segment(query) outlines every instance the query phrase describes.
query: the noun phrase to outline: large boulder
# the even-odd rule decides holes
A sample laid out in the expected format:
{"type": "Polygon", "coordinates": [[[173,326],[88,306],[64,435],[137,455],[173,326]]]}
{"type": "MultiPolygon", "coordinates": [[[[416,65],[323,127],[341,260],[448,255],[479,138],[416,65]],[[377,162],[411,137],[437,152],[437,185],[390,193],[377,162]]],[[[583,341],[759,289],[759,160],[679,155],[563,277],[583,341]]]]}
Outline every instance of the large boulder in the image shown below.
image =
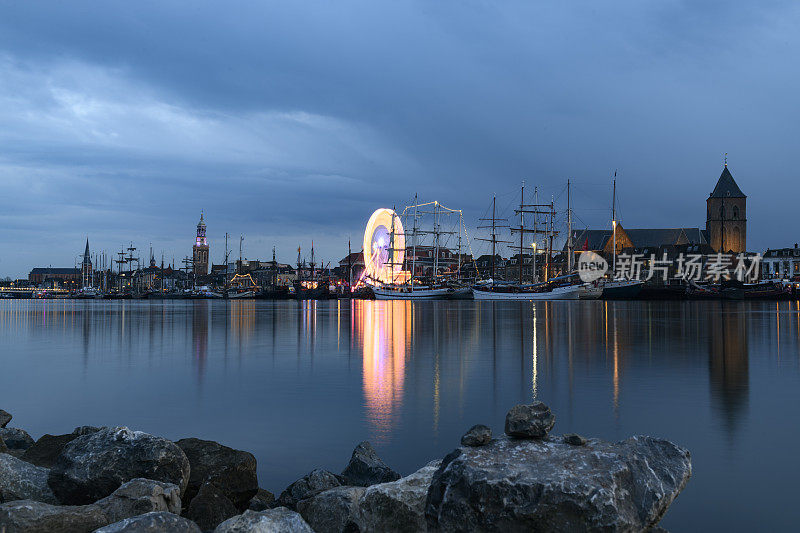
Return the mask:
{"type": "Polygon", "coordinates": [[[426,530],[425,506],[428,489],[434,474],[441,464],[441,459],[430,463],[416,472],[393,482],[374,485],[366,489],[359,502],[360,516],[359,523],[361,532],[413,533],[426,530]]]}
{"type": "Polygon", "coordinates": [[[214,533],[315,533],[299,514],[284,507],[279,507],[262,512],[246,511],[242,514],[227,520],[215,528],[214,533]]]}
{"type": "Polygon", "coordinates": [[[143,479],[134,479],[120,487],[109,496],[91,504],[75,506],[61,506],[27,500],[18,500],[0,505],[0,532],[6,527],[7,533],[24,532],[40,532],[62,531],[78,533],[93,531],[102,526],[141,514],[156,511],[179,513],[181,508],[179,489],[176,485],[143,479]]]}
{"type": "Polygon", "coordinates": [[[79,436],[75,434],[55,435],[45,434],[40,438],[20,456],[21,459],[38,466],[50,468],[68,443],[79,436]]]}
{"type": "Polygon", "coordinates": [[[250,501],[247,508],[253,511],[263,511],[276,506],[276,499],[273,493],[264,489],[259,488],[257,494],[250,501]]]}
{"type": "Polygon", "coordinates": [[[107,518],[100,508],[94,505],[78,506],[59,506],[31,500],[18,500],[0,505],[0,530],[9,533],[88,533],[107,524],[107,518]]]}
{"type": "Polygon", "coordinates": [[[341,474],[345,479],[347,485],[364,486],[364,487],[376,484],[394,481],[400,478],[400,475],[385,464],[380,458],[372,446],[368,441],[363,441],[355,448],[348,464],[341,474]]]}
{"type": "Polygon", "coordinates": [[[340,478],[334,474],[325,470],[319,469],[315,469],[290,485],[281,493],[276,504],[294,510],[298,501],[309,498],[321,492],[341,485],[340,478]]]}
{"type": "Polygon", "coordinates": [[[175,444],[181,448],[189,460],[191,471],[185,497],[186,502],[191,501],[204,483],[209,482],[215,484],[230,501],[240,510],[246,509],[249,502],[258,492],[257,467],[256,459],[251,453],[230,448],[215,442],[192,438],[178,440],[175,444]]]}
{"type": "Polygon", "coordinates": [[[691,476],[690,452],[668,441],[647,437],[635,437],[614,444],[592,439],[583,446],[565,444],[562,438],[549,437],[541,440],[522,440],[502,437],[483,447],[462,447],[447,455],[433,477],[426,501],[426,517],[429,528],[442,531],[644,531],[656,525],[691,476]]]}
{"type": "Polygon", "coordinates": [[[7,453],[8,451],[8,449],[3,440],[1,436],[0,439],[0,453],[7,453]]]}
{"type": "Polygon", "coordinates": [[[33,438],[23,429],[6,427],[4,428],[0,428],[0,439],[2,439],[11,454],[20,455],[26,450],[32,446],[35,442],[33,438]]]}
{"type": "Polygon", "coordinates": [[[337,533],[353,531],[360,531],[359,522],[359,500],[365,491],[365,487],[341,486],[324,491],[310,498],[297,502],[297,511],[316,533],[337,533]]]}
{"type": "Polygon", "coordinates": [[[0,454],[0,503],[18,500],[32,500],[54,504],[58,503],[47,482],[49,470],[28,463],[8,454],[0,454]]]}
{"type": "Polygon", "coordinates": [[[205,483],[196,495],[191,501],[187,510],[185,516],[194,522],[204,531],[211,531],[222,522],[240,513],[234,505],[216,485],[212,483],[205,483]]]}
{"type": "Polygon", "coordinates": [[[13,416],[9,413],[4,410],[0,409],[0,428],[5,428],[8,423],[12,420],[13,416]]]}
{"type": "Polygon", "coordinates": [[[542,402],[537,401],[532,404],[520,404],[513,407],[508,411],[505,422],[505,433],[510,436],[520,438],[544,438],[552,428],[555,422],[555,417],[548,406],[542,402]]]}
{"type": "Polygon", "coordinates": [[[107,522],[111,523],[144,513],[161,511],[180,514],[181,510],[180,488],[174,484],[140,478],[136,478],[123,484],[110,495],[94,503],[106,514],[107,522]]]}
{"type": "Polygon", "coordinates": [[[159,512],[151,512],[130,518],[108,525],[96,530],[95,533],[202,533],[197,524],[187,519],[168,512],[161,511],[159,512]]]}
{"type": "Polygon", "coordinates": [[[110,494],[124,483],[136,478],[143,478],[175,484],[184,494],[189,478],[189,462],[183,451],[173,443],[165,439],[123,427],[104,428],[95,433],[81,436],[75,439],[66,446],[51,469],[48,482],[57,498],[64,504],[84,504],[93,502],[110,494]]]}

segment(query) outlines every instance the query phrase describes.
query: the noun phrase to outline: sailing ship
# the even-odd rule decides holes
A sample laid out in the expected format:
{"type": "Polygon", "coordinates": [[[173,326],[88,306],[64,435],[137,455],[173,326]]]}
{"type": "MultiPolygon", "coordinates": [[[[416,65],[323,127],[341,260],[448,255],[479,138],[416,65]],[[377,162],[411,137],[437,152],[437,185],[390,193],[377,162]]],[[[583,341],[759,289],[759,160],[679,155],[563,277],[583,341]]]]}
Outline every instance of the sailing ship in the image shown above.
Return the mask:
{"type": "Polygon", "coordinates": [[[458,282],[462,265],[461,240],[463,225],[463,216],[461,211],[445,207],[437,201],[420,204],[416,195],[414,205],[406,207],[401,216],[405,218],[412,217],[411,244],[411,260],[404,256],[407,250],[403,225],[395,211],[391,210],[391,220],[387,242],[372,219],[368,225],[364,250],[371,250],[370,267],[367,272],[375,298],[379,300],[431,300],[469,297],[471,292],[468,286],[461,286],[458,282]],[[456,275],[455,280],[440,272],[441,236],[458,234],[458,249],[456,275]],[[419,274],[418,263],[419,235],[433,235],[432,258],[432,266],[430,275],[424,276],[419,274]],[[459,232],[442,230],[442,216],[459,214],[459,232]],[[433,215],[433,226],[431,231],[421,230],[418,226],[419,218],[426,214],[433,215]],[[403,266],[410,266],[410,271],[404,270],[403,266]]]}
{"type": "Polygon", "coordinates": [[[495,280],[495,266],[496,248],[498,243],[511,243],[511,241],[501,241],[497,239],[497,227],[509,227],[504,225],[498,226],[497,222],[506,220],[496,218],[496,196],[492,202],[492,214],[491,221],[491,239],[481,239],[492,243],[492,276],[489,280],[475,284],[472,288],[473,296],[476,300],[570,300],[579,299],[582,284],[569,270],[567,275],[551,278],[551,261],[554,237],[558,232],[554,229],[555,211],[554,202],[547,204],[538,204],[538,189],[535,189],[535,200],[533,204],[525,204],[525,188],[523,182],[519,207],[515,212],[519,217],[519,226],[511,228],[512,233],[519,233],[518,256],[518,278],[516,282],[495,280]],[[525,235],[529,233],[534,235],[532,259],[533,283],[526,283],[524,279],[525,263],[525,235]],[[546,249],[544,270],[545,282],[538,282],[537,255],[537,235],[545,235],[546,249]],[[525,225],[525,214],[533,215],[534,229],[528,229],[525,225]],[[544,229],[539,230],[539,221],[541,216],[545,217],[544,229]]]}
{"type": "Polygon", "coordinates": [[[618,279],[615,277],[616,273],[616,257],[617,253],[616,238],[616,230],[617,226],[616,215],[616,171],[613,179],[612,206],[612,266],[610,278],[601,280],[602,290],[601,298],[606,300],[627,299],[631,299],[637,297],[642,290],[643,284],[641,280],[627,279],[618,279]]]}

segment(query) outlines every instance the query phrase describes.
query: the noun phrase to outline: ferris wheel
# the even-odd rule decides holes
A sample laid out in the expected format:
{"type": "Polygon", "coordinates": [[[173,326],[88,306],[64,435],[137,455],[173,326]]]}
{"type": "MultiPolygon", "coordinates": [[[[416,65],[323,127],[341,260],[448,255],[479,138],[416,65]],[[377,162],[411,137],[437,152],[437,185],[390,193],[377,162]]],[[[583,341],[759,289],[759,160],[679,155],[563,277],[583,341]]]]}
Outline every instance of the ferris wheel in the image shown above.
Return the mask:
{"type": "Polygon", "coordinates": [[[403,263],[405,255],[405,236],[401,220],[394,210],[386,208],[380,208],[373,213],[368,221],[364,235],[363,245],[366,281],[371,284],[382,283],[395,283],[405,281],[407,274],[403,269],[403,263]]]}

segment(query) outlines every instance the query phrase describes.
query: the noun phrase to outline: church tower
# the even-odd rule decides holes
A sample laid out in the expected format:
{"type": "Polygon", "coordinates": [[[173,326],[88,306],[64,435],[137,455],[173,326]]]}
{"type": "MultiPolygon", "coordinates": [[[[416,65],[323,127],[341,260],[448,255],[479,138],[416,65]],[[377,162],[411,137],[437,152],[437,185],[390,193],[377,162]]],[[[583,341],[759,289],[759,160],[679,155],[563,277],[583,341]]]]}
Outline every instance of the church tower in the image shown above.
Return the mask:
{"type": "Polygon", "coordinates": [[[85,249],[81,266],[81,271],[82,285],[84,288],[92,286],[93,276],[93,267],[91,259],[89,244],[88,238],[87,237],[85,249]]]}
{"type": "Polygon", "coordinates": [[[195,276],[206,276],[208,273],[209,259],[209,246],[206,237],[206,226],[203,218],[203,214],[201,211],[201,217],[197,226],[196,241],[193,247],[193,272],[195,276]]]}
{"type": "Polygon", "coordinates": [[[746,196],[738,186],[729,170],[726,162],[724,168],[715,188],[707,200],[707,214],[706,229],[709,243],[715,251],[741,253],[746,251],[746,196]]]}

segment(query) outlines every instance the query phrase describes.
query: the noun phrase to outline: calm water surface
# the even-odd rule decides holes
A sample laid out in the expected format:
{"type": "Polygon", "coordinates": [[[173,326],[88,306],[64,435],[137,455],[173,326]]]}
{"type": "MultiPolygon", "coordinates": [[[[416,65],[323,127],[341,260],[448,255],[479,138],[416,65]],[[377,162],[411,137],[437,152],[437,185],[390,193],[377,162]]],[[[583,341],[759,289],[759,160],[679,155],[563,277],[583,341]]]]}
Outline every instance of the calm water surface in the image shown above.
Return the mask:
{"type": "Polygon", "coordinates": [[[212,439],[256,454],[262,486],[276,492],[316,466],[340,472],[358,441],[370,439],[386,462],[404,474],[452,450],[467,427],[482,422],[501,432],[506,411],[514,404],[540,398],[557,414],[556,433],[575,432],[616,441],[637,433],[663,436],[691,449],[695,474],[662,523],[669,530],[792,530],[800,521],[796,480],[800,471],[800,356],[800,309],[797,303],[701,302],[412,302],[33,301],[0,301],[0,406],[15,415],[13,423],[34,435],[69,432],[77,425],[124,425],[173,439],[191,436],[212,439]]]}

